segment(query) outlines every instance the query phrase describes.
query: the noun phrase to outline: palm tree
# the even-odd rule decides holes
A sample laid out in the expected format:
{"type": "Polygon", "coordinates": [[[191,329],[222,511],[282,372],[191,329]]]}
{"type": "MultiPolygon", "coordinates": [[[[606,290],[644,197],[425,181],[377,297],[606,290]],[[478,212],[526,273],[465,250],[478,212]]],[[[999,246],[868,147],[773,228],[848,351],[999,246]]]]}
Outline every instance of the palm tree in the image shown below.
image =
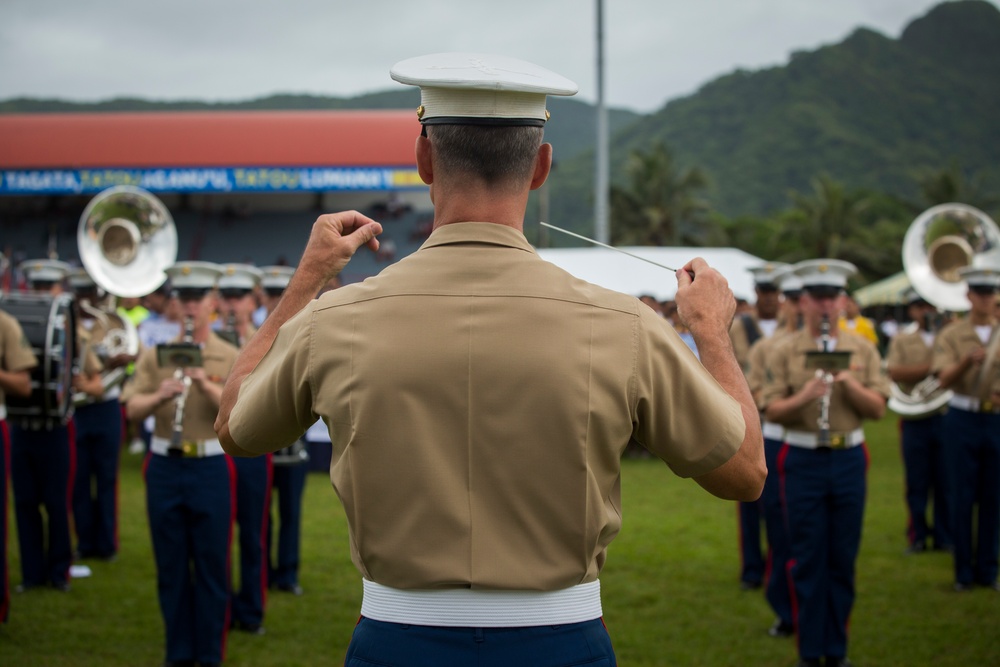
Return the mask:
{"type": "Polygon", "coordinates": [[[610,193],[610,201],[613,241],[620,244],[633,245],[673,246],[685,243],[697,244],[703,239],[704,229],[698,226],[709,224],[705,215],[710,208],[706,201],[698,197],[696,193],[708,187],[708,178],[702,170],[696,167],[678,170],[670,152],[662,142],[658,142],[646,153],[635,151],[629,157],[626,168],[628,188],[613,186],[610,193]]]}
{"type": "Polygon", "coordinates": [[[785,214],[785,229],[799,238],[803,256],[797,259],[816,257],[849,259],[850,255],[863,251],[863,214],[868,205],[868,198],[858,193],[848,192],[843,185],[833,180],[829,175],[824,174],[811,180],[812,192],[808,194],[791,193],[793,208],[785,214]]]}

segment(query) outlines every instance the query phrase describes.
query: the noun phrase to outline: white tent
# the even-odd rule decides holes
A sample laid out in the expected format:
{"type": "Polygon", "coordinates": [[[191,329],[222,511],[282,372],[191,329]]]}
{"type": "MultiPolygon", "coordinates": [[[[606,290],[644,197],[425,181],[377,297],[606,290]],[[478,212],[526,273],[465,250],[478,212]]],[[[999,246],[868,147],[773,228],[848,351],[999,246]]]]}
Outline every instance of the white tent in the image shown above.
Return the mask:
{"type": "MultiPolygon", "coordinates": [[[[549,248],[536,251],[541,257],[579,278],[606,288],[634,296],[649,294],[662,301],[673,299],[677,287],[676,278],[672,272],[632,257],[601,247],[587,248],[549,248]]],[[[701,257],[726,278],[735,295],[752,303],[755,299],[753,276],[747,269],[765,264],[765,260],[735,248],[641,247],[622,247],[626,251],[662,265],[678,269],[695,257],[701,257]]]]}

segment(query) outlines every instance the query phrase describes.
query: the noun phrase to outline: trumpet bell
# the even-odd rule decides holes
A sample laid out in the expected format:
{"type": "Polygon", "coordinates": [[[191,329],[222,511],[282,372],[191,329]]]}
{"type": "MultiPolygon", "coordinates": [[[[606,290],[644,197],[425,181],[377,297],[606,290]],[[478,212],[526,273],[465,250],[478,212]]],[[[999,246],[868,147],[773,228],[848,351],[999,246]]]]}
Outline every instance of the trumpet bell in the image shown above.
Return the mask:
{"type": "Polygon", "coordinates": [[[957,270],[987,260],[1000,260],[1000,229],[992,219],[979,209],[961,203],[949,203],[933,207],[924,212],[911,223],[904,238],[902,258],[905,272],[915,290],[924,300],[941,309],[958,312],[968,310],[967,288],[957,270]]]}
{"type": "Polygon", "coordinates": [[[175,224],[166,206],[148,191],[132,186],[116,186],[100,193],[89,202],[81,217],[77,237],[81,261],[95,282],[109,293],[122,297],[139,297],[151,293],[168,279],[164,270],[175,262],[178,244],[175,224]]]}

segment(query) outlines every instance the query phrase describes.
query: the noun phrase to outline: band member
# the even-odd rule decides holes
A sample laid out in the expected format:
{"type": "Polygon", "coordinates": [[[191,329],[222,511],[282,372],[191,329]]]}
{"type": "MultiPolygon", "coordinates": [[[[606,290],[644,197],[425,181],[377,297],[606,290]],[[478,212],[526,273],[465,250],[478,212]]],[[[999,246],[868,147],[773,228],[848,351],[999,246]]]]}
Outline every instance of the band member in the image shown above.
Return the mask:
{"type": "MultiPolygon", "coordinates": [[[[784,444],[785,428],[780,424],[768,420],[761,414],[765,459],[769,470],[760,501],[764,520],[768,548],[765,572],[765,597],[777,618],[768,631],[769,636],[784,638],[794,635],[794,621],[789,580],[790,576],[787,570],[789,547],[777,461],[779,453],[784,444]]],[[[779,271],[775,279],[783,296],[779,318],[782,325],[771,337],[758,339],[748,352],[749,368],[747,380],[755,400],[760,406],[763,389],[771,377],[770,357],[785,339],[800,329],[802,319],[799,304],[802,287],[802,281],[788,267],[779,271]]]]}
{"type": "MultiPolygon", "coordinates": [[[[63,592],[70,590],[69,571],[72,560],[70,509],[75,473],[75,443],[74,424],[70,415],[62,417],[50,416],[21,420],[13,424],[11,430],[11,472],[23,578],[18,591],[49,585],[63,592]]],[[[41,259],[24,261],[20,266],[32,291],[52,295],[63,293],[63,283],[71,267],[62,261],[41,259]]],[[[99,362],[92,352],[85,354],[82,371],[73,376],[74,389],[94,396],[102,394],[99,362]]],[[[67,331],[66,336],[75,336],[75,332],[67,331]]]]}
{"type": "Polygon", "coordinates": [[[805,329],[789,337],[771,357],[772,376],[762,393],[766,419],[786,426],[785,444],[778,455],[777,466],[784,492],[786,517],[789,533],[794,616],[801,667],[827,666],[847,665],[848,623],[855,596],[855,564],[860,545],[866,490],[867,456],[862,420],[882,418],[890,388],[881,371],[881,360],[875,345],[863,337],[839,330],[837,324],[847,278],[857,270],[851,263],[830,259],[799,262],[793,269],[804,285],[800,301],[805,329]]]}
{"type": "MultiPolygon", "coordinates": [[[[900,437],[905,479],[905,497],[909,518],[906,531],[909,553],[919,553],[925,551],[929,537],[935,550],[950,550],[953,544],[951,526],[951,491],[948,471],[950,463],[946,454],[944,415],[947,405],[929,414],[900,418],[900,437]],[[933,523],[928,523],[927,512],[930,499],[933,498],[933,523]]],[[[938,311],[912,288],[903,295],[911,324],[896,335],[890,342],[887,354],[887,370],[890,378],[905,392],[912,392],[917,384],[927,379],[931,374],[935,335],[933,323],[938,311]]]]}
{"type": "Polygon", "coordinates": [[[222,388],[238,350],[211,332],[210,323],[216,304],[214,288],[222,269],[217,265],[205,262],[179,262],[166,270],[181,304],[186,339],[200,350],[201,366],[191,349],[161,346],[140,352],[133,379],[122,394],[130,420],[155,415],[155,425],[145,465],[148,514],[157,572],[157,588],[161,613],[166,627],[166,659],[168,665],[215,665],[222,662],[229,623],[230,587],[230,546],[234,512],[235,472],[231,459],[225,455],[213,429],[222,388]]]}
{"type": "MultiPolygon", "coordinates": [[[[239,588],[232,592],[232,628],[253,634],[264,634],[263,622],[268,582],[267,538],[273,471],[271,454],[263,457],[233,459],[236,469],[236,521],[239,531],[239,588]]],[[[238,347],[242,347],[256,330],[250,318],[256,306],[253,293],[260,282],[262,274],[259,268],[242,264],[225,264],[220,267],[223,271],[218,283],[220,298],[218,334],[238,347]]]]}
{"type": "MultiPolygon", "coordinates": [[[[268,581],[271,588],[301,596],[303,591],[299,579],[301,533],[302,499],[308,475],[308,454],[295,456],[297,448],[306,446],[304,440],[300,439],[290,448],[292,454],[278,466],[276,458],[273,470],[273,490],[277,495],[277,521],[270,521],[268,535],[269,573],[268,581]],[[276,548],[272,546],[275,524],[277,528],[276,548]]],[[[274,310],[294,272],[293,267],[281,266],[262,267],[263,274],[261,285],[263,292],[263,302],[268,314],[274,310]]]]}
{"type": "MultiPolygon", "coordinates": [[[[780,298],[776,276],[789,265],[780,263],[768,263],[761,266],[749,269],[754,278],[756,303],[751,311],[736,316],[730,330],[730,335],[737,358],[746,375],[749,371],[749,350],[758,340],[770,338],[778,328],[778,317],[780,306],[780,298]]],[[[737,503],[741,562],[740,583],[744,590],[760,588],[765,574],[765,560],[761,545],[762,499],[749,503],[737,503]]]]}
{"type": "Polygon", "coordinates": [[[31,344],[17,320],[3,310],[3,303],[0,299],[0,623],[6,623],[9,616],[10,597],[7,552],[8,483],[11,443],[6,411],[5,395],[28,397],[32,393],[30,370],[39,363],[33,352],[31,344]]]}
{"type": "MultiPolygon", "coordinates": [[[[106,388],[100,396],[91,397],[77,404],[74,413],[76,455],[76,471],[72,506],[77,539],[77,557],[112,560],[118,552],[118,487],[119,455],[123,438],[123,422],[120,402],[121,382],[116,382],[106,388]]],[[[118,324],[98,308],[99,288],[85,269],[73,269],[69,276],[69,284],[74,293],[79,338],[81,346],[96,352],[104,349],[106,335],[118,324]]],[[[135,360],[125,352],[115,351],[115,355],[99,354],[106,374],[117,367],[124,381],[125,366],[135,360]]]]}
{"type": "Polygon", "coordinates": [[[994,304],[1000,285],[1000,266],[959,269],[968,287],[967,296],[971,306],[968,316],[944,327],[935,341],[933,368],[943,387],[954,391],[945,420],[949,449],[953,452],[955,512],[953,518],[955,589],[962,592],[980,584],[998,590],[998,551],[1000,547],[1000,348],[1000,330],[994,304]]]}

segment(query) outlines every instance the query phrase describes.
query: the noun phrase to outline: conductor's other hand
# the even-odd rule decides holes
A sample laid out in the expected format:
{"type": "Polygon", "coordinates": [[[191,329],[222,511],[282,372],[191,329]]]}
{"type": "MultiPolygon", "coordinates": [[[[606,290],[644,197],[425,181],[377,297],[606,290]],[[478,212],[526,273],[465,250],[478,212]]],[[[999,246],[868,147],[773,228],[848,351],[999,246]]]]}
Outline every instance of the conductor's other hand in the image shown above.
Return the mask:
{"type": "Polygon", "coordinates": [[[340,273],[360,247],[366,246],[373,251],[377,251],[379,246],[376,236],[383,231],[380,223],[356,211],[343,212],[321,215],[314,224],[305,250],[299,265],[299,270],[307,271],[320,279],[321,284],[331,279],[340,273]]]}
{"type": "Polygon", "coordinates": [[[676,272],[678,287],[675,298],[678,317],[696,339],[702,336],[727,335],[736,312],[736,301],[726,279],[703,259],[697,256],[676,272]]]}

